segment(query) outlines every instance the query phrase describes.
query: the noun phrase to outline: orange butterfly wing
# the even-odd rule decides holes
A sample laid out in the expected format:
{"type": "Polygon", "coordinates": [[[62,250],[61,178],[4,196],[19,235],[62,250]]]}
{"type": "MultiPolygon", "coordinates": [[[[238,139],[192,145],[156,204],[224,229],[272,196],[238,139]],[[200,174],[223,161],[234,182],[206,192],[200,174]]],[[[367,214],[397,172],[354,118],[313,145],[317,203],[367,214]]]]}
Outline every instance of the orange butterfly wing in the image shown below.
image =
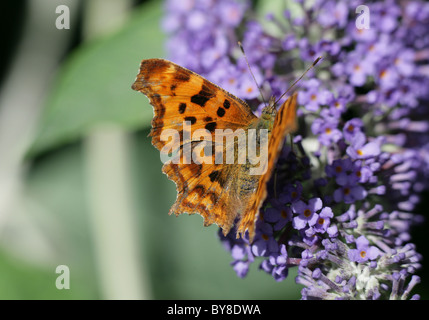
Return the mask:
{"type": "MultiPolygon", "coordinates": [[[[140,71],[132,88],[145,94],[149,99],[154,108],[154,115],[151,132],[152,144],[161,151],[167,143],[160,138],[164,129],[173,129],[179,132],[180,140],[172,143],[171,149],[178,151],[179,164],[171,160],[165,163],[162,171],[167,174],[168,178],[176,183],[178,194],[176,201],[168,214],[197,213],[204,217],[204,225],[215,223],[223,228],[224,234],[228,233],[239,210],[237,207],[238,199],[231,187],[234,181],[232,171],[234,165],[216,164],[213,158],[212,164],[203,163],[199,164],[188,161],[183,161],[187,156],[184,151],[187,144],[193,145],[192,141],[183,139],[186,134],[182,121],[190,121],[192,131],[199,129],[205,129],[213,135],[216,129],[229,129],[233,130],[246,127],[257,118],[245,102],[191,71],[164,59],[151,59],[142,61],[140,71]]],[[[211,155],[214,158],[215,152],[211,155]]]]}
{"type": "Polygon", "coordinates": [[[184,161],[189,156],[185,151],[187,145],[193,147],[201,139],[184,141],[186,131],[182,121],[189,121],[192,130],[205,129],[213,135],[216,129],[247,130],[258,119],[245,102],[191,71],[163,59],[142,60],[140,71],[132,88],[145,94],[154,108],[154,115],[151,132],[152,144],[162,152],[167,143],[171,143],[171,148],[177,154],[163,166],[163,172],[167,174],[168,178],[176,183],[178,194],[176,201],[168,214],[197,213],[203,217],[205,226],[215,223],[222,228],[225,235],[229,232],[237,215],[241,215],[236,236],[243,235],[248,229],[250,241],[253,239],[256,219],[267,194],[267,183],[271,176],[286,135],[295,129],[296,94],[289,98],[281,107],[277,113],[268,143],[268,154],[267,171],[263,175],[253,178],[252,182],[255,186],[255,192],[243,200],[239,194],[241,180],[237,176],[247,174],[245,167],[239,164],[215,164],[215,149],[213,143],[212,164],[184,161]],[[175,129],[181,138],[177,141],[162,141],[161,136],[164,129],[175,129]]]}
{"type": "Polygon", "coordinates": [[[163,129],[173,129],[181,131],[184,120],[191,121],[193,130],[204,128],[212,132],[217,128],[229,128],[233,130],[247,126],[250,122],[257,118],[245,102],[193,72],[167,60],[161,59],[148,59],[141,62],[140,71],[131,89],[144,93],[149,99],[154,108],[155,115],[152,121],[152,129],[150,134],[154,146],[161,150],[165,143],[159,140],[163,129]]]}

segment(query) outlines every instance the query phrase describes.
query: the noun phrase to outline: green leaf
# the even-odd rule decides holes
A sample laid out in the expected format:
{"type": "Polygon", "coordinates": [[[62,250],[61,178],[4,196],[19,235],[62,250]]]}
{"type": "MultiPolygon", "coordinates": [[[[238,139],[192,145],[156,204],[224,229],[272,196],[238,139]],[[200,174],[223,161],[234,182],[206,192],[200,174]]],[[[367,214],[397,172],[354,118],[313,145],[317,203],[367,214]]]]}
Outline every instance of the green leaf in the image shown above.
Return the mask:
{"type": "Polygon", "coordinates": [[[153,58],[162,56],[165,37],[160,28],[160,21],[162,14],[161,2],[153,1],[134,11],[125,26],[116,33],[102,39],[83,45],[73,53],[63,66],[53,89],[47,100],[47,104],[41,116],[39,127],[32,145],[27,155],[32,156],[69,142],[75,141],[88,133],[95,126],[105,124],[113,124],[128,130],[149,127],[152,115],[152,109],[145,98],[140,94],[132,90],[131,86],[137,74],[140,61],[145,58],[153,58]]]}

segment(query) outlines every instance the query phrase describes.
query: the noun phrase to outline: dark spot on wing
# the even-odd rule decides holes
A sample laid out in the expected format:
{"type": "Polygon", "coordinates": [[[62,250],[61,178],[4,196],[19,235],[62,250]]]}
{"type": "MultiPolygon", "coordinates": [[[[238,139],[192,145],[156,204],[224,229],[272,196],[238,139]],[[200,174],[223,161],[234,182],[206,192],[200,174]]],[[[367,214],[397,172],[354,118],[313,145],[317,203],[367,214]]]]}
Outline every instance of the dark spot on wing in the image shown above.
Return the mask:
{"type": "Polygon", "coordinates": [[[186,103],[180,103],[179,105],[179,109],[178,109],[180,114],[183,114],[185,112],[187,105],[186,107],[186,103]]]}
{"type": "Polygon", "coordinates": [[[225,109],[229,109],[231,104],[229,100],[225,99],[224,103],[223,104],[223,105],[225,109]]]}
{"type": "Polygon", "coordinates": [[[189,164],[188,167],[193,176],[197,176],[201,175],[202,169],[202,165],[193,162],[189,164]]]}
{"type": "Polygon", "coordinates": [[[152,102],[156,104],[160,104],[161,102],[161,98],[159,94],[153,94],[151,97],[152,102]]]}
{"type": "Polygon", "coordinates": [[[217,111],[217,115],[220,117],[223,117],[225,114],[225,109],[221,107],[219,107],[217,111]]]}
{"type": "Polygon", "coordinates": [[[214,192],[210,192],[208,196],[209,196],[212,203],[215,204],[217,203],[218,199],[218,197],[216,193],[214,192]]]}
{"type": "Polygon", "coordinates": [[[194,189],[194,190],[200,197],[204,195],[205,191],[205,189],[203,185],[197,185],[194,189]]]}
{"type": "Polygon", "coordinates": [[[202,88],[199,93],[191,97],[191,102],[201,106],[202,107],[204,107],[207,101],[214,97],[215,95],[215,93],[209,88],[208,83],[204,82],[202,86],[202,88]]]}
{"type": "Polygon", "coordinates": [[[208,131],[213,132],[216,128],[216,124],[217,126],[216,122],[210,122],[206,124],[205,129],[210,130],[208,131]]]}
{"type": "Polygon", "coordinates": [[[217,181],[222,188],[224,186],[226,181],[223,177],[220,171],[213,171],[213,172],[209,174],[210,181],[213,182],[217,181]]]}
{"type": "Polygon", "coordinates": [[[191,116],[187,117],[185,117],[185,121],[190,121],[191,123],[191,125],[196,123],[196,119],[197,120],[195,117],[191,116]]]}
{"type": "Polygon", "coordinates": [[[181,68],[177,68],[176,71],[176,73],[174,75],[175,80],[179,82],[188,82],[190,79],[191,74],[187,71],[181,68]]]}
{"type": "Polygon", "coordinates": [[[209,176],[211,182],[217,181],[215,180],[217,179],[219,175],[219,171],[214,171],[210,173],[209,176]]]}
{"type": "Polygon", "coordinates": [[[146,60],[143,60],[140,67],[141,74],[142,74],[144,79],[147,79],[151,77],[151,75],[156,74],[161,74],[166,69],[167,69],[170,63],[168,61],[160,59],[150,59],[146,60]]]}

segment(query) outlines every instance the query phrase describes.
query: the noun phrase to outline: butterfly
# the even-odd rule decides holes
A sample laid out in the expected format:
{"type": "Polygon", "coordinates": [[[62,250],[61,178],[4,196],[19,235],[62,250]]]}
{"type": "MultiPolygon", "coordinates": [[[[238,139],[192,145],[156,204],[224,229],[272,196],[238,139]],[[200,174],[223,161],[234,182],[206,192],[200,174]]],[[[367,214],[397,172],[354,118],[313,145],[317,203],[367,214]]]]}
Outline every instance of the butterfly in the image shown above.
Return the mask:
{"type": "Polygon", "coordinates": [[[296,125],[297,93],[290,96],[277,111],[275,99],[272,97],[259,118],[252,111],[247,103],[197,74],[168,60],[160,59],[150,59],[141,61],[140,70],[131,88],[146,95],[154,110],[150,135],[154,146],[163,153],[167,153],[172,157],[163,164],[162,170],[170,179],[176,183],[177,197],[168,214],[177,216],[183,213],[193,214],[198,213],[204,218],[204,227],[214,223],[221,227],[224,235],[228,234],[236,221],[237,226],[236,237],[244,236],[247,231],[251,243],[255,234],[255,225],[262,205],[267,196],[267,184],[272,174],[287,134],[294,132],[296,125]],[[218,144],[215,136],[220,128],[231,133],[240,130],[249,138],[251,129],[265,129],[268,133],[267,140],[260,140],[261,147],[267,147],[268,158],[261,165],[264,169],[262,174],[251,174],[251,170],[257,167],[247,159],[244,163],[237,161],[237,139],[231,139],[229,143],[218,144]],[[206,147],[214,151],[207,156],[215,160],[220,151],[234,150],[234,163],[229,163],[215,161],[189,161],[189,153],[184,151],[196,147],[202,140],[195,137],[184,139],[189,133],[189,128],[185,125],[185,121],[189,124],[191,130],[203,130],[213,137],[207,141],[206,147]],[[171,130],[177,131],[179,139],[166,140],[162,133],[171,130]],[[170,151],[164,151],[168,145],[170,151]]]}

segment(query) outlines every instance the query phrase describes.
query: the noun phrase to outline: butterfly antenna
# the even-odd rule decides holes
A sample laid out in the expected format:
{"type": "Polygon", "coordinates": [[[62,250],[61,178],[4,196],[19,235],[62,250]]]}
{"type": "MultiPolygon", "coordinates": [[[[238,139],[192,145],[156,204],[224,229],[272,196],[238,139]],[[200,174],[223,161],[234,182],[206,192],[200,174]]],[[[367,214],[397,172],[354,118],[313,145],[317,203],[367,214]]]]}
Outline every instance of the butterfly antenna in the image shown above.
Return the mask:
{"type": "Polygon", "coordinates": [[[275,103],[276,104],[298,83],[317,63],[322,59],[322,56],[319,56],[312,64],[310,67],[308,67],[306,71],[290,86],[280,97],[275,103]]]}
{"type": "Polygon", "coordinates": [[[259,91],[263,101],[266,106],[268,105],[267,102],[264,97],[260,86],[258,84],[254,75],[252,71],[246,55],[243,47],[240,41],[238,41],[238,45],[241,50],[243,54],[247,65],[255,83],[258,88],[259,91]]]}

